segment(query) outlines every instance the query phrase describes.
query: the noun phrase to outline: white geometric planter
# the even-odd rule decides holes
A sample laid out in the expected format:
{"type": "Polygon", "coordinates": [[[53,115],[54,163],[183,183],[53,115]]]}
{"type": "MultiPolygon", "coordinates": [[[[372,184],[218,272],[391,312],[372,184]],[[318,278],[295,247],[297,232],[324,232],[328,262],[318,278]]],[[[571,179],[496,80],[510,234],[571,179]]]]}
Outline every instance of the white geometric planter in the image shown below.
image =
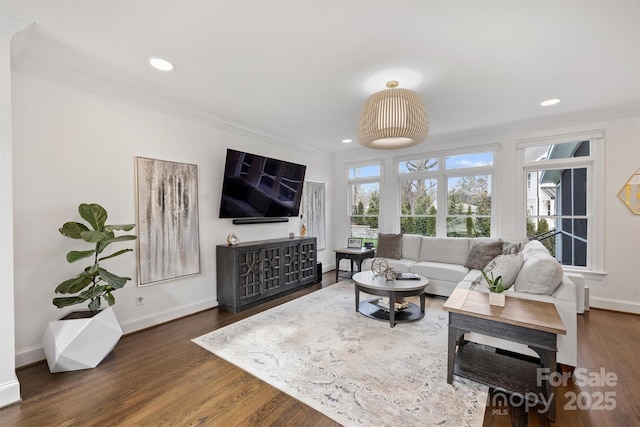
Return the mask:
{"type": "Polygon", "coordinates": [[[505,294],[503,293],[489,292],[489,304],[493,306],[504,307],[505,305],[505,294]]]}
{"type": "Polygon", "coordinates": [[[42,341],[49,368],[52,373],[85,369],[94,368],[113,350],[123,333],[116,317],[111,307],[107,307],[92,317],[51,321],[46,328],[42,341]]]}

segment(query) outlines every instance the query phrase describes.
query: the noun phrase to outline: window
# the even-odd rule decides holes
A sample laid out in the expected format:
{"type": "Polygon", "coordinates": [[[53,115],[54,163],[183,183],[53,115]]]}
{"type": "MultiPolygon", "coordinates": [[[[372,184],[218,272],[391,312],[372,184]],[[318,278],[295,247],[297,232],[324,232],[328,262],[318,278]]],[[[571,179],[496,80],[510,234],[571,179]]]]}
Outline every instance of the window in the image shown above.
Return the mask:
{"type": "Polygon", "coordinates": [[[527,178],[531,177],[532,187],[526,190],[526,204],[530,207],[526,214],[526,231],[528,238],[540,241],[561,264],[578,267],[588,267],[590,255],[589,237],[593,219],[590,213],[591,202],[588,187],[593,178],[591,141],[579,141],[574,142],[528,147],[524,149],[524,172],[527,178]]]}
{"type": "Polygon", "coordinates": [[[377,240],[379,224],[380,196],[380,186],[381,164],[371,164],[360,166],[348,168],[350,220],[350,237],[363,238],[363,244],[368,243],[372,243],[373,247],[377,247],[377,240]]]}
{"type": "Polygon", "coordinates": [[[402,233],[418,234],[428,236],[436,236],[437,194],[437,180],[438,159],[421,159],[400,162],[399,166],[400,180],[400,228],[402,233]]]}
{"type": "Polygon", "coordinates": [[[430,158],[418,158],[400,161],[398,165],[400,200],[400,232],[433,236],[441,235],[473,237],[490,236],[493,211],[491,199],[491,191],[494,172],[494,152],[485,152],[460,154],[430,158]],[[447,207],[439,210],[438,205],[447,207]]]}

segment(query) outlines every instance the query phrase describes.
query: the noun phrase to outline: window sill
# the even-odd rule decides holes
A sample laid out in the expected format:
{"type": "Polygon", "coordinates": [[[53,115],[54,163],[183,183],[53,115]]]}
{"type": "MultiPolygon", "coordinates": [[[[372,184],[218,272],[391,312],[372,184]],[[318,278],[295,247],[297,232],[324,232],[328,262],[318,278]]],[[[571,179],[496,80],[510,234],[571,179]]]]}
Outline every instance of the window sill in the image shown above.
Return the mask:
{"type": "Polygon", "coordinates": [[[578,274],[582,275],[586,280],[599,281],[603,280],[606,275],[607,277],[608,272],[588,270],[573,268],[568,268],[563,266],[563,270],[565,273],[578,274]]]}

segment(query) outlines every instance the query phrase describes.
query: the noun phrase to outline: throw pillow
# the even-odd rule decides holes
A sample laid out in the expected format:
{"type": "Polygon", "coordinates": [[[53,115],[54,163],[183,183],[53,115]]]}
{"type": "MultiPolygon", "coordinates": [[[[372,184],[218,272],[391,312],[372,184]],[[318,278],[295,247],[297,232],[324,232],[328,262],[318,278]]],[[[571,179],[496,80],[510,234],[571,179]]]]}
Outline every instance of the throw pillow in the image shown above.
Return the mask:
{"type": "Polygon", "coordinates": [[[376,251],[376,257],[394,259],[401,259],[402,238],[402,234],[390,234],[378,233],[378,245],[376,251]]]}
{"type": "MultiPolygon", "coordinates": [[[[523,264],[524,260],[522,254],[514,254],[510,255],[499,255],[495,258],[485,267],[484,271],[490,278],[492,273],[494,278],[501,276],[502,278],[504,288],[509,289],[514,283],[523,264]]],[[[474,284],[480,284],[488,286],[487,282],[481,274],[474,282],[474,284]]]]}
{"type": "Polygon", "coordinates": [[[505,255],[517,254],[521,251],[522,247],[522,242],[518,242],[504,241],[503,245],[502,254],[505,255]]]}
{"type": "Polygon", "coordinates": [[[514,285],[514,289],[519,292],[526,292],[534,294],[547,295],[552,295],[561,283],[563,275],[562,265],[552,256],[548,254],[540,252],[540,253],[531,254],[526,257],[515,281],[514,285]]]}
{"type": "Polygon", "coordinates": [[[464,265],[466,268],[483,270],[491,260],[502,253],[503,241],[502,239],[478,239],[472,246],[464,265]]]}

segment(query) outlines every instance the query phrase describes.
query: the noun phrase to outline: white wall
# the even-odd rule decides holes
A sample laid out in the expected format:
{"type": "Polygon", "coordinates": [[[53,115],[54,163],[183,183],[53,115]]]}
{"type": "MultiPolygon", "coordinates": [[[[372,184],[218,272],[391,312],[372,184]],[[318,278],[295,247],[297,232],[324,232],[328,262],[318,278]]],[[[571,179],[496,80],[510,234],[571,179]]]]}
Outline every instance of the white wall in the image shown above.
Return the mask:
{"type": "Polygon", "coordinates": [[[14,297],[13,236],[12,217],[13,219],[12,163],[11,91],[10,54],[10,39],[12,35],[2,31],[0,54],[0,203],[1,207],[0,212],[0,305],[0,408],[20,400],[20,386],[15,373],[15,360],[14,297]]]}
{"type": "MultiPolygon", "coordinates": [[[[233,231],[242,242],[288,236],[289,231],[299,235],[299,219],[293,218],[289,223],[234,226],[230,220],[219,220],[218,214],[226,149],[230,147],[308,165],[306,180],[325,182],[329,201],[332,193],[332,155],[269,143],[55,84],[14,72],[12,84],[13,91],[14,155],[13,166],[14,216],[16,364],[20,366],[45,358],[40,343],[47,322],[61,316],[72,308],[60,310],[51,304],[56,284],[78,273],[78,266],[65,261],[66,252],[78,248],[78,243],[63,237],[57,230],[65,221],[78,220],[77,208],[80,203],[99,203],[107,209],[110,223],[135,223],[134,156],[140,156],[197,164],[199,168],[199,197],[201,274],[142,287],[137,287],[135,256],[122,256],[109,261],[110,271],[135,278],[115,294],[116,302],[114,309],[125,333],[133,331],[217,305],[215,250],[216,244],[225,244],[227,235],[233,231]],[[145,298],[142,306],[134,305],[137,295],[145,298]]],[[[319,253],[319,261],[328,267],[333,257],[331,236],[327,236],[327,249],[319,253]]]]}
{"type": "Polygon", "coordinates": [[[525,209],[517,202],[522,199],[523,175],[516,160],[516,141],[533,137],[549,136],[601,129],[605,131],[604,217],[598,220],[604,222],[604,268],[604,274],[585,274],[587,283],[590,288],[591,306],[636,313],[640,313],[640,216],[633,215],[616,196],[631,174],[640,166],[640,120],[637,108],[628,111],[606,112],[550,121],[545,123],[524,123],[507,127],[428,138],[423,144],[408,149],[392,151],[356,150],[341,156],[334,164],[335,188],[332,212],[335,224],[333,238],[338,244],[345,242],[349,232],[346,163],[383,159],[383,179],[380,186],[386,193],[381,195],[381,207],[380,230],[384,232],[399,232],[399,224],[396,224],[397,186],[393,158],[404,154],[425,153],[499,143],[500,147],[497,158],[495,201],[497,234],[506,238],[524,236],[525,232],[518,227],[524,222],[518,212],[525,209]]]}

